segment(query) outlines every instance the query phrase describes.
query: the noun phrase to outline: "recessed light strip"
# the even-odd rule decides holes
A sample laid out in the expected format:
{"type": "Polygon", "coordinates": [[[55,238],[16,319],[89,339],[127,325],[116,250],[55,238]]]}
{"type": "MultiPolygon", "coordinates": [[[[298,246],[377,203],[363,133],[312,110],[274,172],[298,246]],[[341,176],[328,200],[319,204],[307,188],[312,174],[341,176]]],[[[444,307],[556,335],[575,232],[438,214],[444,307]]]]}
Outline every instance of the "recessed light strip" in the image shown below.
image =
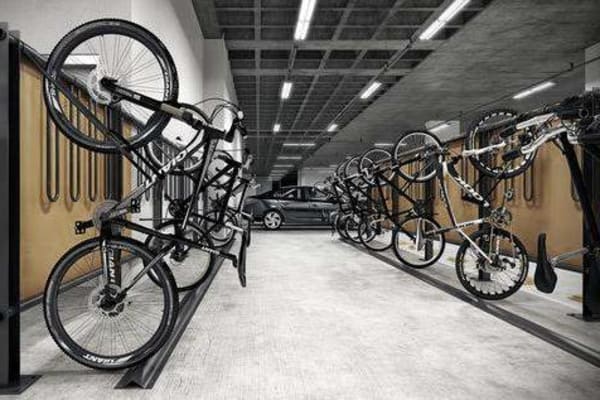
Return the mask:
{"type": "Polygon", "coordinates": [[[555,86],[555,83],[551,81],[547,81],[529,88],[525,90],[520,92],[513,96],[513,99],[521,99],[525,97],[529,96],[537,92],[539,92],[547,89],[551,87],[555,86]]]}
{"type": "Polygon", "coordinates": [[[361,99],[366,99],[370,97],[374,92],[378,90],[381,85],[382,84],[378,81],[373,81],[363,92],[360,96],[361,99]]]}
{"type": "Polygon", "coordinates": [[[380,142],[378,143],[374,143],[374,146],[377,147],[391,147],[395,144],[393,143],[384,142],[380,142]]]}
{"type": "Polygon", "coordinates": [[[281,99],[288,99],[290,96],[293,84],[289,81],[285,81],[282,86],[281,91],[281,99]]]}
{"type": "Polygon", "coordinates": [[[295,30],[294,37],[295,40],[305,40],[308,34],[308,32],[313,15],[316,4],[316,0],[302,0],[298,16],[298,18],[295,30]]]}
{"type": "Polygon", "coordinates": [[[315,145],[315,143],[311,143],[305,142],[307,143],[300,143],[288,142],[281,144],[285,147],[311,147],[315,145]]]}
{"type": "Polygon", "coordinates": [[[419,39],[422,40],[429,40],[435,36],[437,32],[443,28],[451,19],[471,1],[469,0],[456,0],[445,9],[439,17],[435,19],[433,23],[420,34],[419,39]]]}
{"type": "Polygon", "coordinates": [[[301,160],[302,158],[302,156],[277,156],[277,159],[282,160],[301,160]]]}

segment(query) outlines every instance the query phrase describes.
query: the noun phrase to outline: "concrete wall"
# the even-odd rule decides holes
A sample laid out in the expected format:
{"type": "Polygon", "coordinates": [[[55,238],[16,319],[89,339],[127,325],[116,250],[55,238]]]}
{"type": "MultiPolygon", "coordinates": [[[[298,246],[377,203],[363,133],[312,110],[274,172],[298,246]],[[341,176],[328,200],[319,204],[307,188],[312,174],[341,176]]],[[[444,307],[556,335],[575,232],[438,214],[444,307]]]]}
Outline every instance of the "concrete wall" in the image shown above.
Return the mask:
{"type": "Polygon", "coordinates": [[[49,53],[60,38],[69,31],[87,21],[100,18],[118,18],[130,20],[131,16],[131,0],[21,0],[0,0],[0,21],[7,21],[11,29],[15,29],[21,31],[21,38],[43,54],[49,53]]]}

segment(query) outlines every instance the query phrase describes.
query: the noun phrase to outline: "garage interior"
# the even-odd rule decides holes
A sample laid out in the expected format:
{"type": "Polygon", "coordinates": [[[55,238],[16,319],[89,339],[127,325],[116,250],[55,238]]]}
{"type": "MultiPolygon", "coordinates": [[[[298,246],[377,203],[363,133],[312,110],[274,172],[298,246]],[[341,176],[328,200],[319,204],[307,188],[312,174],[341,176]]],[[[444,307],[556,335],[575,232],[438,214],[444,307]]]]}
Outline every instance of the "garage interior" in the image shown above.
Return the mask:
{"type": "Polygon", "coordinates": [[[600,388],[600,219],[600,2],[593,0],[128,0],[119,1],[63,0],[3,0],[0,4],[0,234],[0,395],[17,399],[121,398],[126,399],[414,399],[594,399],[600,388]],[[161,71],[138,79],[140,90],[159,104],[144,105],[126,93],[137,82],[118,79],[123,70],[118,52],[133,51],[126,59],[135,73],[136,44],[112,38],[123,31],[151,50],[161,71]],[[127,320],[127,312],[143,314],[146,322],[159,312],[161,339],[148,339],[146,352],[137,362],[127,336],[154,329],[127,320]],[[80,344],[62,317],[65,292],[100,321],[98,326],[82,317],[80,344]],[[133,277],[148,285],[139,291],[165,294],[137,312],[124,281],[133,277]],[[100,256],[91,255],[85,271],[57,272],[78,254],[77,248],[96,241],[100,256]],[[99,49],[72,46],[94,22],[101,41],[99,49]],[[113,280],[112,269],[128,266],[145,271],[113,280]],[[491,145],[499,136],[498,157],[468,153],[491,145]],[[505,132],[481,139],[495,117],[505,132]],[[480,166],[496,163],[503,169],[499,175],[486,174],[480,166]],[[471,283],[467,269],[472,267],[488,285],[471,283]],[[517,146],[514,164],[501,146],[517,146]],[[184,284],[207,265],[197,284],[184,284]],[[403,163],[416,152],[424,164],[403,163]],[[501,230],[507,243],[491,245],[501,230]],[[136,114],[136,107],[145,107],[155,114],[136,114]],[[99,68],[105,56],[114,70],[99,68]],[[89,295],[76,292],[91,282],[89,295]]]}

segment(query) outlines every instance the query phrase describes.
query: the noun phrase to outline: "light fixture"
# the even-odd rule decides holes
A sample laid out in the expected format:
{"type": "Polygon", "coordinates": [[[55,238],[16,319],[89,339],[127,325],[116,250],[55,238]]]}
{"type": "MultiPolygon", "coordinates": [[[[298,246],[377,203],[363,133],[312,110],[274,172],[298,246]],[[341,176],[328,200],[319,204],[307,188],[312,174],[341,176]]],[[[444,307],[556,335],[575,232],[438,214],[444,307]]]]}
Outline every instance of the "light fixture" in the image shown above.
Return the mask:
{"type": "Polygon", "coordinates": [[[294,35],[294,40],[302,40],[306,39],[313,14],[316,3],[316,0],[302,0],[300,7],[299,13],[294,35]]]}
{"type": "Polygon", "coordinates": [[[547,89],[551,87],[555,86],[555,83],[551,81],[547,81],[529,88],[525,90],[520,92],[513,96],[513,99],[521,99],[537,92],[539,92],[547,89]]]}
{"type": "Polygon", "coordinates": [[[437,125],[429,129],[429,132],[434,133],[446,128],[450,126],[448,123],[443,123],[439,125],[437,125]]]}
{"type": "Polygon", "coordinates": [[[302,143],[286,142],[288,143],[283,143],[283,146],[288,147],[311,147],[315,145],[315,143],[311,143],[307,142],[306,143],[302,143]]]}
{"type": "Polygon", "coordinates": [[[469,0],[456,0],[443,11],[441,15],[434,20],[431,25],[422,32],[419,37],[420,40],[429,40],[434,37],[437,32],[441,29],[462,9],[471,1],[469,0]]]}
{"type": "Polygon", "coordinates": [[[336,130],[337,130],[338,126],[337,124],[333,123],[329,125],[327,129],[327,132],[332,132],[336,130]]]}
{"type": "Polygon", "coordinates": [[[295,165],[293,164],[276,164],[272,166],[274,167],[272,168],[287,168],[292,167],[295,165]]]}
{"type": "Polygon", "coordinates": [[[286,81],[285,81],[282,86],[281,91],[281,99],[288,99],[290,96],[292,88],[292,82],[286,81]]]}
{"type": "Polygon", "coordinates": [[[273,128],[273,132],[276,133],[280,131],[281,127],[282,126],[278,123],[277,123],[275,124],[274,124],[273,128]]]}
{"type": "Polygon", "coordinates": [[[277,156],[277,159],[282,160],[300,160],[303,158],[300,156],[277,156]]]}
{"type": "Polygon", "coordinates": [[[374,143],[374,146],[377,147],[391,147],[395,144],[393,143],[384,142],[380,142],[378,143],[374,143]]]}
{"type": "Polygon", "coordinates": [[[373,81],[362,93],[360,96],[361,99],[366,99],[370,97],[381,85],[382,84],[378,81],[373,81]]]}

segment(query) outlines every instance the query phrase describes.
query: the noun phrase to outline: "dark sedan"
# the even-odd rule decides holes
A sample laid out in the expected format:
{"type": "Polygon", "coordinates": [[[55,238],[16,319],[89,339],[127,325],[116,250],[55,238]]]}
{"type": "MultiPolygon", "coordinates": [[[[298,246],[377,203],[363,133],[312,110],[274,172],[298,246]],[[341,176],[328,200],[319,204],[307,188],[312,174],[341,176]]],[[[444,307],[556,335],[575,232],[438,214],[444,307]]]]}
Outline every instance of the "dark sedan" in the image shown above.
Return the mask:
{"type": "Polygon", "coordinates": [[[329,195],[313,187],[303,186],[294,186],[292,187],[285,187],[248,198],[244,211],[253,214],[256,220],[262,221],[265,228],[271,230],[275,230],[280,228],[282,224],[299,225],[325,225],[329,224],[330,214],[337,209],[333,198],[329,195]]]}

